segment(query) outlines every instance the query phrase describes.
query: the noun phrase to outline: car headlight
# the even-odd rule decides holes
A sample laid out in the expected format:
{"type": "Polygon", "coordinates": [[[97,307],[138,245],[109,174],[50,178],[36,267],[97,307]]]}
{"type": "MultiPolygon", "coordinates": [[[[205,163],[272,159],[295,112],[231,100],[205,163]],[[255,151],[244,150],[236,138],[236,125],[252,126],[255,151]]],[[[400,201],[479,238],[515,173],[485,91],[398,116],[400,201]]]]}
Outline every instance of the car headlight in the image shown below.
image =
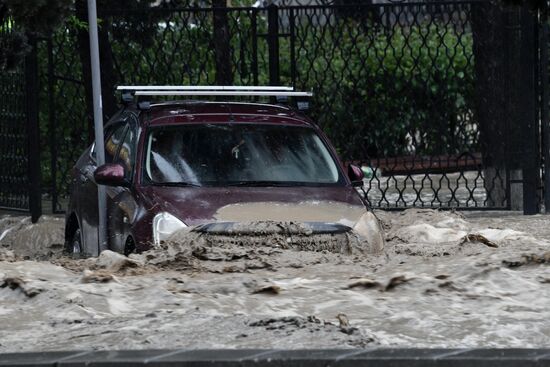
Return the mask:
{"type": "Polygon", "coordinates": [[[155,245],[158,245],[163,241],[167,240],[173,233],[180,229],[188,227],[187,225],[174,216],[169,213],[165,212],[161,212],[154,217],[153,222],[153,239],[155,245]]]}
{"type": "Polygon", "coordinates": [[[357,234],[364,240],[368,243],[371,251],[376,252],[383,250],[385,244],[384,233],[379,221],[375,215],[371,212],[365,212],[360,218],[353,227],[353,231],[357,234]]]}

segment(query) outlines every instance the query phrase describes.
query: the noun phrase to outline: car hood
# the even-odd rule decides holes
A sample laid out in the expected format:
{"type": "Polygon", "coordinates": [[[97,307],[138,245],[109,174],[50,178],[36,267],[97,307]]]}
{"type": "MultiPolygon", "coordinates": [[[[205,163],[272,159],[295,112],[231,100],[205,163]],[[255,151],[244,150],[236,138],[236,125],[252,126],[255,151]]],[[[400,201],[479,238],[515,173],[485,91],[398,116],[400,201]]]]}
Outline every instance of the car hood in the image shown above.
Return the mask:
{"type": "Polygon", "coordinates": [[[348,187],[267,187],[263,188],[247,187],[221,188],[211,187],[169,187],[149,186],[143,188],[143,194],[152,201],[151,206],[155,208],[155,212],[166,211],[177,217],[185,223],[190,226],[213,222],[289,221],[300,222],[321,222],[338,223],[352,227],[366,210],[355,189],[348,187]]]}

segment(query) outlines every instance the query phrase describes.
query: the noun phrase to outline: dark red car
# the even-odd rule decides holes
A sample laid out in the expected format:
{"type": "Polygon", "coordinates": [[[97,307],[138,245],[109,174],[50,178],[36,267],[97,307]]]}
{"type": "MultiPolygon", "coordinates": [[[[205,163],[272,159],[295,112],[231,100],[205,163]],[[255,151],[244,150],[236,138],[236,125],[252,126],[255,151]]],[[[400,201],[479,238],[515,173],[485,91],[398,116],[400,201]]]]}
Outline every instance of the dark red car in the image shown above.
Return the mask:
{"type": "Polygon", "coordinates": [[[369,236],[368,213],[364,202],[354,187],[362,184],[363,172],[354,165],[345,170],[328,139],[314,122],[294,108],[278,105],[253,103],[191,101],[154,103],[140,109],[137,104],[127,104],[105,127],[105,166],[97,167],[93,145],[80,157],[72,171],[72,193],[68,207],[65,233],[68,252],[98,255],[98,222],[97,185],[107,185],[108,246],[111,250],[126,254],[136,251],[144,251],[168,238],[173,232],[186,227],[207,228],[210,223],[223,224],[222,228],[230,228],[232,223],[252,221],[296,221],[306,223],[315,231],[331,232],[354,231],[363,236],[369,236]]]}

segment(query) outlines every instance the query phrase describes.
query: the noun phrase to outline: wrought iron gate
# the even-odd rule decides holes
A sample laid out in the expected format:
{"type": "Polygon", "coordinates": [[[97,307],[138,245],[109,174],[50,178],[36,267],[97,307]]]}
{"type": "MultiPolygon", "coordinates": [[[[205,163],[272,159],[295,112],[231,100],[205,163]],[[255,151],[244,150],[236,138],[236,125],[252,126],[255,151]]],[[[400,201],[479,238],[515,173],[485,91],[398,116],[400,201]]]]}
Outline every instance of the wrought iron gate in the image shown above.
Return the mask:
{"type": "MultiPolygon", "coordinates": [[[[490,112],[479,114],[479,93],[496,93],[478,88],[480,72],[476,69],[474,32],[476,16],[485,2],[467,1],[417,3],[295,6],[256,8],[171,8],[149,10],[99,9],[103,30],[103,50],[102,55],[104,107],[108,115],[115,105],[114,86],[118,84],[235,84],[239,85],[266,84],[292,85],[302,90],[314,90],[311,115],[323,128],[337,147],[344,160],[359,163],[372,175],[366,182],[364,192],[372,207],[395,209],[415,207],[475,209],[510,209],[510,173],[504,158],[495,156],[500,150],[491,150],[486,146],[509,138],[508,132],[494,124],[490,112]]],[[[50,146],[47,178],[55,210],[62,210],[62,198],[66,193],[68,170],[90,139],[89,91],[86,91],[88,66],[75,50],[82,46],[82,28],[71,22],[63,31],[54,35],[47,50],[49,67],[42,70],[49,100],[51,140],[57,143],[50,146]]]]}
{"type": "MultiPolygon", "coordinates": [[[[4,209],[30,212],[34,223],[41,216],[41,193],[40,180],[38,130],[38,113],[37,96],[38,92],[36,52],[32,52],[25,62],[14,70],[0,73],[0,209],[4,209]]],[[[0,24],[0,37],[10,37],[12,23],[0,24]]]]}
{"type": "MultiPolygon", "coordinates": [[[[471,209],[515,209],[523,205],[527,212],[537,212],[542,199],[541,152],[545,152],[548,112],[545,76],[546,69],[536,66],[546,50],[535,43],[540,34],[536,17],[516,8],[498,9],[487,0],[444,1],[341,5],[215,8],[98,9],[101,20],[100,38],[104,110],[108,116],[118,107],[113,88],[119,84],[179,84],[292,85],[301,90],[313,90],[315,95],[310,114],[326,131],[344,160],[361,164],[369,175],[363,193],[373,207],[388,209],[415,207],[471,209]]],[[[38,44],[40,87],[41,158],[44,192],[51,201],[53,212],[62,212],[68,185],[68,171],[92,138],[91,102],[85,12],[81,9],[60,31],[38,44]]]]}

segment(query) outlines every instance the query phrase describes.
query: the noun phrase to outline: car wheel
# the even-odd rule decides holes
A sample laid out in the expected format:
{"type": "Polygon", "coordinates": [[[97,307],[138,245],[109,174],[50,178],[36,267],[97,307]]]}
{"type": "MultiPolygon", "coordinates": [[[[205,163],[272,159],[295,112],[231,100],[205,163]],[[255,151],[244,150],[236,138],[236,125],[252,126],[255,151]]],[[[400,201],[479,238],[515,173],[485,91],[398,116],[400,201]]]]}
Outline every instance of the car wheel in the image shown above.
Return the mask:
{"type": "Polygon", "coordinates": [[[83,251],[82,239],[81,232],[81,231],[78,227],[74,233],[70,242],[68,245],[68,249],[69,254],[77,255],[81,255],[83,251]]]}

